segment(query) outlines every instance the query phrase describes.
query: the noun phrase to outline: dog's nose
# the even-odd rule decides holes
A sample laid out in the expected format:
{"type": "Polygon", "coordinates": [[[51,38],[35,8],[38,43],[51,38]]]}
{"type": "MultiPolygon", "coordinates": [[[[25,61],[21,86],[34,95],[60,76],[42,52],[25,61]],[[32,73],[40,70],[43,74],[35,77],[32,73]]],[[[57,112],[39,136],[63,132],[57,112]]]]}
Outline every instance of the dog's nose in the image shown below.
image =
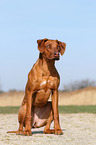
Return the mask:
{"type": "Polygon", "coordinates": [[[57,56],[59,55],[59,52],[54,52],[54,55],[57,56]]]}

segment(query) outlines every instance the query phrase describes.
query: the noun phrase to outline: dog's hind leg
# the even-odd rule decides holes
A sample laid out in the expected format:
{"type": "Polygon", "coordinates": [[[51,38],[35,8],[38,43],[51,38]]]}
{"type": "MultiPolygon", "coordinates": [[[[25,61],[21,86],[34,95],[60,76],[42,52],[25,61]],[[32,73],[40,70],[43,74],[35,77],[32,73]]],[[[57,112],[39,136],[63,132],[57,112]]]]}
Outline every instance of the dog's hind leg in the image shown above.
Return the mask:
{"type": "Polygon", "coordinates": [[[18,131],[9,131],[6,133],[14,133],[19,134],[17,135],[23,134],[23,129],[25,121],[26,109],[26,103],[22,105],[21,106],[18,112],[18,117],[19,127],[18,131]]]}
{"type": "Polygon", "coordinates": [[[26,104],[27,103],[23,104],[20,108],[18,112],[18,116],[19,128],[16,134],[23,134],[23,128],[25,123],[26,111],[26,104]]]}

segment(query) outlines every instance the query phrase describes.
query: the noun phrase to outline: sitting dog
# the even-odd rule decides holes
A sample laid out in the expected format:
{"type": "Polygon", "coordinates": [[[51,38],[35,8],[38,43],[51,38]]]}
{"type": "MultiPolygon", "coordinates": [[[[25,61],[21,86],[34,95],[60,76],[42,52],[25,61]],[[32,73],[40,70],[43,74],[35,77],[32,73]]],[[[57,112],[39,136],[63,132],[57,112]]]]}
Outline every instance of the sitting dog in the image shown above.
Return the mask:
{"type": "Polygon", "coordinates": [[[49,134],[53,133],[57,135],[59,135],[63,134],[62,130],[61,130],[59,122],[58,103],[58,89],[60,81],[60,78],[58,73],[55,67],[55,60],[59,60],[60,57],[59,52],[62,56],[64,54],[66,46],[66,44],[57,40],[51,40],[44,38],[46,39],[37,40],[38,46],[39,52],[40,50],[39,58],[31,70],[28,75],[28,79],[25,90],[25,95],[20,109],[19,110],[18,115],[19,127],[18,131],[10,131],[7,133],[13,133],[27,135],[32,135],[31,130],[31,128],[36,128],[40,127],[45,126],[44,131],[44,133],[49,134]],[[53,120],[54,120],[54,129],[50,129],[50,125],[53,120]],[[52,100],[50,103],[48,100],[51,95],[52,100]],[[23,128],[23,127],[25,127],[24,131],[23,128]]]}

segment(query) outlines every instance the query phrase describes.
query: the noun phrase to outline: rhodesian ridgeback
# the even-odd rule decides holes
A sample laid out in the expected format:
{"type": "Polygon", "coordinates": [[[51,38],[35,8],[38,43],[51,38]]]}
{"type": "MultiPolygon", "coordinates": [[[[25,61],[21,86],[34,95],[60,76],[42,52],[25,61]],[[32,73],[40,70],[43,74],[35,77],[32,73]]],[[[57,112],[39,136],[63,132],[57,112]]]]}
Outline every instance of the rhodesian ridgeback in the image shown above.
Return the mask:
{"type": "Polygon", "coordinates": [[[46,39],[37,40],[38,46],[39,52],[40,50],[39,58],[31,70],[28,75],[28,79],[25,91],[25,95],[18,113],[19,128],[18,131],[10,131],[7,133],[13,133],[27,135],[32,135],[31,130],[31,128],[38,128],[44,126],[45,126],[43,133],[49,134],[53,133],[57,135],[59,135],[63,134],[59,122],[58,102],[58,89],[60,81],[60,77],[55,67],[55,60],[59,60],[60,56],[60,54],[63,55],[65,51],[66,45],[66,44],[57,40],[51,40],[44,38],[46,39]],[[50,129],[50,125],[53,120],[54,120],[54,129],[50,129]],[[52,101],[49,102],[48,100],[51,95],[51,97],[52,101]],[[25,127],[24,131],[23,128],[23,127],[25,127]]]}

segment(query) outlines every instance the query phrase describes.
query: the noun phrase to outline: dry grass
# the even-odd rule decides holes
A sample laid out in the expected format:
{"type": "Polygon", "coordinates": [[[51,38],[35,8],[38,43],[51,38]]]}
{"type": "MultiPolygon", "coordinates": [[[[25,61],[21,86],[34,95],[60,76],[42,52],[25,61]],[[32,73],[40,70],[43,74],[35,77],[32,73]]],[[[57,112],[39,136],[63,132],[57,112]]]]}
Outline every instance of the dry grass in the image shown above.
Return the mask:
{"type": "Polygon", "coordinates": [[[96,87],[89,87],[87,88],[71,92],[59,92],[59,105],[96,105],[96,87]]]}
{"type": "Polygon", "coordinates": [[[0,94],[0,106],[20,106],[24,96],[24,92],[22,91],[17,92],[13,91],[15,92],[4,93],[0,94]]]}
{"type": "MultiPolygon", "coordinates": [[[[96,87],[90,87],[80,90],[72,92],[59,92],[59,105],[96,105],[96,87]]],[[[20,106],[24,96],[24,92],[22,91],[18,92],[12,92],[0,94],[0,106],[20,106]]]]}

